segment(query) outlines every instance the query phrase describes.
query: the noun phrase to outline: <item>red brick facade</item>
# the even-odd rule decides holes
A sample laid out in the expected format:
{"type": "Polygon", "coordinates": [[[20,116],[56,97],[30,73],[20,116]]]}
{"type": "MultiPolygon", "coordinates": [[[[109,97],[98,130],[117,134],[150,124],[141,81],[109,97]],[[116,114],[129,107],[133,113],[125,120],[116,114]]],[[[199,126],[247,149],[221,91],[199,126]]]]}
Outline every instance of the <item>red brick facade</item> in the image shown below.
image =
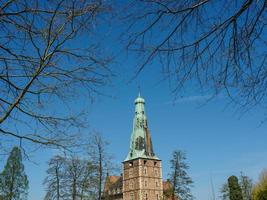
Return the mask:
{"type": "Polygon", "coordinates": [[[163,190],[162,177],[161,160],[156,160],[144,159],[140,158],[134,160],[128,161],[123,164],[124,169],[123,178],[123,200],[163,200],[163,190]]]}

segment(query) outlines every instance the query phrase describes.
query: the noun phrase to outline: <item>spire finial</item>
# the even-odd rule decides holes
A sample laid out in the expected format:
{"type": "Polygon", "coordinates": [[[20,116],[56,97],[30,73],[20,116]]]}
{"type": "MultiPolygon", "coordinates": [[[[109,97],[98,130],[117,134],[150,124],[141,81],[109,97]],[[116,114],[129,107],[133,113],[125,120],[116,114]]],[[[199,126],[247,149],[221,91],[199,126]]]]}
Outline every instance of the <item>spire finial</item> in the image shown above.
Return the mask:
{"type": "Polygon", "coordinates": [[[140,90],[140,85],[138,85],[138,97],[141,97],[140,92],[141,88],[140,90]]]}

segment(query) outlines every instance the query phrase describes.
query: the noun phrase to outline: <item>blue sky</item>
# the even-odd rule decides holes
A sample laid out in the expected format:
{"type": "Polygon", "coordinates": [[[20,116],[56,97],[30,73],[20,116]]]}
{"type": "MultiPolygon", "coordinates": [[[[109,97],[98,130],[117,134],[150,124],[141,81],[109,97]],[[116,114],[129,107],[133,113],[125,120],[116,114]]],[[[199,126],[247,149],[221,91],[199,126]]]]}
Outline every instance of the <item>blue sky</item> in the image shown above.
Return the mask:
{"type": "MultiPolygon", "coordinates": [[[[128,152],[130,135],[132,130],[132,122],[134,114],[134,101],[138,92],[138,84],[141,88],[141,95],[146,99],[146,110],[151,131],[154,149],[157,154],[163,161],[163,170],[164,178],[166,178],[169,170],[168,162],[171,156],[172,151],[176,149],[186,150],[190,168],[189,173],[195,182],[192,190],[197,200],[206,200],[211,199],[211,179],[212,179],[217,196],[219,196],[219,189],[229,176],[233,174],[238,175],[242,172],[256,180],[261,170],[267,166],[267,151],[266,146],[267,134],[266,123],[260,126],[259,123],[263,118],[263,110],[256,109],[240,117],[240,113],[232,106],[227,106],[228,101],[227,97],[220,96],[207,104],[205,104],[207,98],[210,94],[200,94],[190,91],[191,94],[181,99],[174,99],[171,93],[167,82],[157,83],[160,74],[156,73],[155,75],[145,71],[140,77],[131,84],[127,83],[127,76],[120,75],[115,78],[113,86],[107,87],[104,91],[109,94],[109,97],[98,97],[96,102],[92,104],[88,103],[88,113],[89,128],[82,132],[89,137],[89,133],[94,130],[100,132],[110,144],[108,148],[109,152],[114,156],[114,162],[120,164],[126,156],[128,152]]],[[[54,153],[53,151],[43,150],[34,153],[31,158],[33,162],[25,161],[26,173],[28,174],[30,183],[29,200],[33,200],[42,199],[44,195],[44,187],[42,183],[45,177],[45,171],[47,168],[47,162],[54,153]]],[[[82,104],[82,98],[79,104],[82,104]]]]}
{"type": "MultiPolygon", "coordinates": [[[[157,76],[149,76],[149,74],[143,74],[139,79],[130,84],[126,83],[125,76],[118,76],[115,80],[114,85],[105,91],[109,93],[110,97],[99,97],[94,104],[89,104],[88,111],[89,128],[83,132],[89,136],[90,131],[95,130],[101,133],[110,144],[108,148],[109,152],[114,156],[114,162],[120,164],[126,156],[128,152],[130,135],[132,130],[132,123],[134,112],[134,101],[138,92],[138,85],[141,85],[141,95],[146,99],[146,110],[151,131],[154,149],[157,154],[163,161],[163,170],[164,178],[166,178],[169,170],[168,162],[171,156],[172,151],[176,149],[186,150],[190,167],[189,174],[193,177],[194,183],[193,193],[198,200],[206,200],[211,199],[211,178],[218,198],[220,188],[230,174],[239,175],[241,171],[252,178],[255,182],[261,170],[267,166],[267,153],[266,144],[267,136],[266,131],[267,124],[259,125],[263,115],[263,111],[256,109],[240,117],[240,113],[232,106],[226,106],[229,100],[225,97],[220,97],[205,105],[204,104],[208,95],[194,93],[181,99],[174,100],[171,94],[167,83],[156,84],[157,80],[157,76]]],[[[37,164],[26,162],[26,171],[29,177],[30,183],[30,187],[29,200],[43,199],[44,191],[42,184],[47,167],[46,163],[53,153],[48,151],[38,151],[32,158],[37,164]]]]}
{"type": "MultiPolygon", "coordinates": [[[[93,104],[85,96],[81,96],[73,106],[81,107],[85,107],[88,112],[88,128],[82,131],[86,138],[93,131],[99,131],[110,144],[108,150],[114,157],[114,162],[120,165],[128,153],[130,136],[132,129],[132,122],[134,114],[134,101],[138,93],[138,85],[141,89],[141,94],[146,102],[146,111],[154,149],[159,158],[163,160],[163,173],[166,180],[169,170],[169,161],[172,151],[178,149],[186,151],[190,167],[189,174],[195,182],[192,190],[197,200],[211,200],[211,179],[214,186],[217,199],[222,185],[230,175],[239,175],[241,171],[256,181],[261,170],[267,167],[267,150],[266,146],[267,136],[267,122],[260,126],[260,122],[265,116],[264,110],[256,108],[242,115],[234,105],[229,105],[229,99],[222,95],[206,104],[206,100],[212,94],[206,93],[201,93],[195,90],[194,83],[185,87],[181,98],[175,99],[171,91],[169,81],[161,81],[160,64],[155,62],[146,68],[137,78],[130,82],[129,81],[133,76],[137,62],[136,58],[126,54],[121,45],[117,41],[114,31],[108,30],[102,39],[109,44],[104,51],[114,51],[116,59],[111,68],[116,76],[112,78],[110,85],[102,89],[106,96],[98,96],[93,104]]],[[[41,150],[34,152],[31,156],[32,162],[28,161],[24,162],[30,185],[29,200],[39,200],[44,198],[45,190],[42,184],[46,174],[47,162],[55,153],[55,151],[41,150]]],[[[0,169],[5,163],[1,162],[0,169]]]]}

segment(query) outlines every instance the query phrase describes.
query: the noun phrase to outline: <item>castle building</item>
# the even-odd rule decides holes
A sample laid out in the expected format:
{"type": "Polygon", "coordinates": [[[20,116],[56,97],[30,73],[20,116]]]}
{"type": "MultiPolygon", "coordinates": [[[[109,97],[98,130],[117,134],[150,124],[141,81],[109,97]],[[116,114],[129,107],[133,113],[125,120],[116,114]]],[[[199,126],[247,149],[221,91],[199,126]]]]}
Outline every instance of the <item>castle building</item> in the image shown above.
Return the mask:
{"type": "Polygon", "coordinates": [[[135,113],[133,121],[133,128],[130,141],[130,147],[129,152],[126,158],[123,162],[123,172],[122,176],[107,176],[104,188],[103,197],[104,200],[155,200],[170,199],[166,195],[171,188],[170,182],[163,182],[162,177],[162,168],[161,161],[154,152],[150,132],[148,126],[148,122],[145,111],[145,100],[139,95],[135,101],[135,113]]]}

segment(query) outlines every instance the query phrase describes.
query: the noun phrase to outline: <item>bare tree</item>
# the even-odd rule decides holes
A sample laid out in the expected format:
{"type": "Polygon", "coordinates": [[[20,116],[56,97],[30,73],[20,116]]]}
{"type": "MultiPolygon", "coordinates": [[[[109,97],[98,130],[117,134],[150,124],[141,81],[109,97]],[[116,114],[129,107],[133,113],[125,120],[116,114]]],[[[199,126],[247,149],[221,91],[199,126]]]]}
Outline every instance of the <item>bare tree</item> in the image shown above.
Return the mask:
{"type": "Polygon", "coordinates": [[[97,171],[94,165],[90,161],[77,158],[76,156],[64,157],[59,156],[55,156],[50,160],[49,164],[49,168],[47,171],[47,176],[44,182],[47,192],[45,198],[47,200],[62,200],[60,199],[69,200],[87,200],[95,198],[96,179],[97,179],[96,173],[97,171]]]}
{"type": "Polygon", "coordinates": [[[76,129],[84,126],[81,120],[82,111],[71,107],[75,98],[80,95],[87,97],[99,91],[99,87],[106,84],[111,73],[108,67],[110,60],[101,50],[95,34],[95,28],[98,24],[98,16],[105,16],[110,10],[109,6],[100,0],[57,0],[53,1],[45,0],[0,0],[0,126],[0,136],[2,140],[17,138],[20,142],[25,141],[41,145],[66,148],[74,145],[76,129]]]}
{"type": "Polygon", "coordinates": [[[267,36],[266,32],[267,10],[267,0],[228,0],[222,1],[200,0],[186,0],[182,1],[172,0],[132,0],[127,13],[124,17],[130,25],[127,30],[129,34],[124,34],[127,41],[127,48],[138,53],[140,60],[136,74],[136,77],[148,64],[160,62],[162,65],[162,69],[164,77],[170,80],[174,94],[179,95],[186,84],[192,84],[203,92],[211,93],[215,96],[221,93],[229,96],[231,100],[241,106],[241,108],[249,109],[257,105],[262,105],[266,107],[267,93],[267,71],[266,67],[267,61],[267,36]]]}
{"type": "Polygon", "coordinates": [[[69,159],[66,168],[67,175],[68,177],[65,182],[65,185],[69,186],[70,190],[69,189],[70,193],[66,193],[65,195],[71,197],[71,200],[77,200],[80,195],[79,194],[79,189],[81,188],[80,181],[83,180],[82,176],[85,169],[84,170],[85,165],[83,165],[82,161],[76,158],[71,158],[73,159],[69,159]]]}
{"type": "Polygon", "coordinates": [[[109,154],[107,152],[107,147],[108,143],[104,140],[100,134],[96,133],[91,136],[90,140],[89,149],[89,155],[91,162],[95,164],[94,165],[96,168],[96,173],[97,189],[96,187],[97,195],[97,200],[101,200],[103,186],[106,174],[111,171],[115,169],[115,168],[111,163],[111,158],[109,154]]]}
{"type": "Polygon", "coordinates": [[[252,195],[253,183],[251,178],[245,175],[241,172],[239,179],[240,181],[240,185],[242,192],[243,200],[250,200],[252,199],[252,195]]]}
{"type": "Polygon", "coordinates": [[[45,199],[48,200],[60,200],[63,194],[61,194],[63,185],[62,182],[64,175],[64,170],[65,158],[60,156],[55,156],[49,161],[48,166],[49,164],[49,168],[47,171],[47,176],[44,181],[44,185],[48,186],[47,187],[47,191],[45,199]]]}

